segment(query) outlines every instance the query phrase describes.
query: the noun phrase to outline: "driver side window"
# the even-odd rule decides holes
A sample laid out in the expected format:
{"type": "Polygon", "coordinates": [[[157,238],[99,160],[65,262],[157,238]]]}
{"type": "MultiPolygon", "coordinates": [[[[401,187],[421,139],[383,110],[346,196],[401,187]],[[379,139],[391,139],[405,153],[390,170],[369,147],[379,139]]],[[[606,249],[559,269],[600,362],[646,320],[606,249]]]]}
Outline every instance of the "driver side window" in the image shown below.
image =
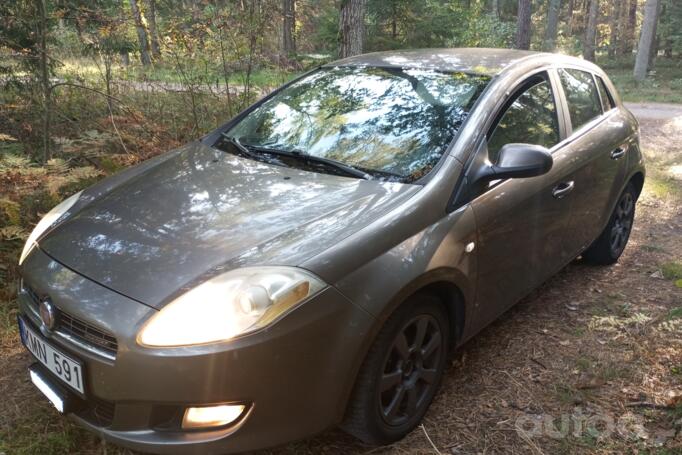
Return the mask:
{"type": "Polygon", "coordinates": [[[506,108],[496,125],[488,135],[488,147],[489,159],[492,164],[497,163],[500,149],[505,145],[511,143],[525,143],[539,145],[550,148],[560,141],[556,106],[549,81],[542,76],[529,80],[513,100],[506,108]]]}

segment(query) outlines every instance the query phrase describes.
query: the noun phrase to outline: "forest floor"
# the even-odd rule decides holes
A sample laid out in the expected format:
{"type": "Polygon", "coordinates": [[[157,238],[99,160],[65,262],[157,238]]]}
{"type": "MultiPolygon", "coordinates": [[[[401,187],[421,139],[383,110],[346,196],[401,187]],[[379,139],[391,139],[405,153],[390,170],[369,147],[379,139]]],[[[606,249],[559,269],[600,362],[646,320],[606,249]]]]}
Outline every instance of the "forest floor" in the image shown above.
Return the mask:
{"type": "MultiPolygon", "coordinates": [[[[336,429],[310,439],[263,452],[274,455],[309,453],[421,453],[425,454],[514,453],[640,453],[665,454],[682,453],[682,142],[682,106],[629,105],[641,120],[642,145],[647,161],[648,174],[629,245],[617,266],[593,267],[576,260],[454,353],[441,390],[421,426],[400,442],[381,448],[366,447],[336,429]]],[[[131,453],[105,443],[61,418],[29,382],[26,368],[32,361],[19,342],[11,313],[0,330],[0,453],[55,453],[104,454],[131,453]]]]}

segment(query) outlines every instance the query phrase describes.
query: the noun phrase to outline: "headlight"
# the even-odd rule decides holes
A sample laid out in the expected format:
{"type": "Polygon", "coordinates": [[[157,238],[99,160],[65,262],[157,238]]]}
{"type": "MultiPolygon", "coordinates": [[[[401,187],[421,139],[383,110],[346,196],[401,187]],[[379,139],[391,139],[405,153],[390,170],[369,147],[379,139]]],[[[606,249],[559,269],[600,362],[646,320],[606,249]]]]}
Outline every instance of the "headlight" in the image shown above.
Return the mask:
{"type": "Polygon", "coordinates": [[[166,306],[149,320],[138,335],[138,343],[145,346],[156,347],[185,346],[223,341],[261,328],[273,322],[303,301],[323,289],[325,285],[320,279],[301,269],[290,267],[258,267],[237,269],[212,278],[177,298],[166,306]]]}
{"type": "Polygon", "coordinates": [[[47,213],[39,222],[29,236],[22,251],[19,261],[20,266],[26,258],[37,244],[37,239],[72,207],[78,200],[82,192],[82,191],[73,195],[60,203],[47,213]]]}

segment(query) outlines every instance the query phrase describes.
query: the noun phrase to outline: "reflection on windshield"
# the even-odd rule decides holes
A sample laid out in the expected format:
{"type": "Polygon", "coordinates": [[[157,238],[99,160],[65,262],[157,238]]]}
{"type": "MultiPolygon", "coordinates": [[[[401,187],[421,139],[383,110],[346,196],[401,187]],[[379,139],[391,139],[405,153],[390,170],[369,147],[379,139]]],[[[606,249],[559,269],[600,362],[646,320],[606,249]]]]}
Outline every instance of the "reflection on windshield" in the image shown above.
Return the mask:
{"type": "Polygon", "coordinates": [[[322,69],[293,84],[262,104],[229,131],[230,136],[238,138],[246,145],[289,151],[295,150],[362,168],[397,174],[410,181],[421,177],[437,163],[481,92],[489,80],[488,76],[440,72],[422,69],[334,67],[322,69]]]}

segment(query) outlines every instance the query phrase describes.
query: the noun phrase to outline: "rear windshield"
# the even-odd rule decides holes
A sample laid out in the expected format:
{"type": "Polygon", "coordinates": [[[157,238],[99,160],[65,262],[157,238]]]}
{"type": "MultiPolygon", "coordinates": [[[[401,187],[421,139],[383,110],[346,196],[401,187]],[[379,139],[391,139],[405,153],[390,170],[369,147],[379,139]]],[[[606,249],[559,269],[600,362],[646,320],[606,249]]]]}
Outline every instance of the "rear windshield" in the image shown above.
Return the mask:
{"type": "Polygon", "coordinates": [[[397,176],[401,181],[413,181],[427,173],[439,160],[490,79],[486,76],[461,73],[447,73],[424,69],[379,68],[371,67],[332,67],[319,70],[294,83],[266,101],[234,126],[228,133],[246,146],[261,147],[308,154],[333,160],[362,169],[374,170],[397,176]]]}

